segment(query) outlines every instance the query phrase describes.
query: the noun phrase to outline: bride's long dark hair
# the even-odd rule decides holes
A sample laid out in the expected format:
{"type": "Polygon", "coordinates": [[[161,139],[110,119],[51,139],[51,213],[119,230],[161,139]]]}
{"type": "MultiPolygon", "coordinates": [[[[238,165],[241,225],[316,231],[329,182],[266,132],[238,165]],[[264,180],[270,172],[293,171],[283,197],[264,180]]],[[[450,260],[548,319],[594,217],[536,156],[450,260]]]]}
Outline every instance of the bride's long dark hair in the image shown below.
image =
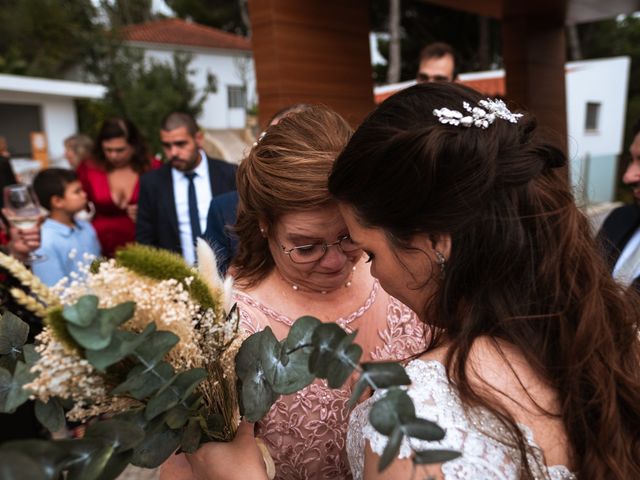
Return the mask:
{"type": "Polygon", "coordinates": [[[336,162],[329,183],[331,194],[352,206],[365,224],[383,228],[400,249],[412,235],[449,233],[453,245],[441,287],[421,315],[436,331],[429,347],[437,346],[443,337],[437,333],[445,331],[450,345],[446,361],[448,374],[466,405],[480,405],[495,414],[510,430],[522,454],[522,478],[532,478],[535,467],[526,461],[526,444],[512,416],[472,387],[465,368],[471,347],[478,337],[488,337],[515,345],[534,370],[556,390],[559,400],[560,416],[571,444],[572,466],[580,479],[640,479],[640,345],[638,337],[639,299],[635,292],[624,290],[613,281],[590,230],[588,220],[576,206],[566,179],[556,168],[567,164],[563,151],[540,135],[534,118],[527,113],[516,124],[500,119],[486,129],[444,125],[432,114],[435,108],[462,110],[463,100],[475,106],[482,97],[472,90],[455,84],[427,84],[406,89],[387,100],[362,123],[336,162]]]}

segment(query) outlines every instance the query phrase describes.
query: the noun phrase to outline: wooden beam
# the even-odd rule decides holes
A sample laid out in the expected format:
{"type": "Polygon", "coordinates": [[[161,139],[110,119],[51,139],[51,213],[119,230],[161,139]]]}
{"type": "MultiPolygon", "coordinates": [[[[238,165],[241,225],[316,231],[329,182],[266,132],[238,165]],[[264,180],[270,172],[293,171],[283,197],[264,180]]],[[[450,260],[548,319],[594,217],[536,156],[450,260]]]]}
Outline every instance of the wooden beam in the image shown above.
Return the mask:
{"type": "Polygon", "coordinates": [[[374,108],[373,85],[369,48],[368,0],[249,0],[249,9],[252,25],[252,39],[258,91],[260,124],[264,127],[273,114],[283,108],[300,102],[325,104],[333,108],[355,127],[374,108]]]}
{"type": "Polygon", "coordinates": [[[506,97],[536,115],[540,126],[554,131],[566,146],[567,127],[566,116],[565,71],[566,53],[564,23],[564,1],[558,1],[545,12],[539,12],[540,4],[533,6],[530,12],[522,4],[535,4],[534,1],[525,2],[521,0],[505,0],[506,4],[513,1],[515,9],[505,5],[505,15],[502,20],[502,33],[503,55],[506,73],[506,97]]]}

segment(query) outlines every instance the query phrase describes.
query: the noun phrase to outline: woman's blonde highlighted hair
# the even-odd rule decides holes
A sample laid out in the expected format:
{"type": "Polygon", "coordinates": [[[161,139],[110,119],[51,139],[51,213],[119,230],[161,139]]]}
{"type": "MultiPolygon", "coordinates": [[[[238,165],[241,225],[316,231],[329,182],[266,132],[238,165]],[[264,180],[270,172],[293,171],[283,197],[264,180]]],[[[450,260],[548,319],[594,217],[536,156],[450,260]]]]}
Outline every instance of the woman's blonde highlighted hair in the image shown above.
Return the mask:
{"type": "Polygon", "coordinates": [[[353,130],[341,116],[327,107],[316,105],[305,105],[281,118],[276,125],[270,125],[240,165],[237,174],[239,200],[237,221],[234,229],[239,241],[238,252],[232,263],[236,280],[241,286],[250,287],[260,282],[275,267],[267,240],[260,230],[260,221],[264,222],[270,232],[282,214],[293,212],[306,211],[330,205],[333,201],[327,187],[328,177],[337,156],[342,150],[351,136],[353,130]]]}

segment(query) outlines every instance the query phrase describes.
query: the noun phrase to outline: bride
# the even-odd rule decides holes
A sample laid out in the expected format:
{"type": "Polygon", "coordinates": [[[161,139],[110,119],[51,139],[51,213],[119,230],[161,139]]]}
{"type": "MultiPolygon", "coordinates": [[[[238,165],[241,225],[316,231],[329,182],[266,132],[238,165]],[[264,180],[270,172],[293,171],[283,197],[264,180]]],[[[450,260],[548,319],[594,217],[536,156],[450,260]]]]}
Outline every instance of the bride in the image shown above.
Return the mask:
{"type": "MultiPolygon", "coordinates": [[[[413,449],[450,448],[462,452],[460,458],[418,472],[446,479],[640,479],[640,347],[638,337],[639,297],[614,284],[591,236],[587,219],[576,207],[565,178],[556,170],[567,164],[564,153],[541,136],[531,115],[512,114],[501,101],[486,100],[470,89],[455,84],[428,84],[412,87],[388,99],[363,122],[336,161],[329,183],[353,241],[368,254],[371,272],[384,289],[417,312],[434,333],[426,353],[406,366],[413,383],[409,388],[418,415],[436,421],[448,432],[442,441],[429,444],[412,443],[413,449]]],[[[385,392],[378,392],[351,413],[346,450],[355,479],[410,479],[415,471],[408,443],[402,446],[398,457],[385,472],[376,469],[386,439],[373,430],[366,417],[372,401],[385,392]]],[[[199,479],[266,478],[247,425],[230,445],[206,445],[189,458],[199,479]]]]}

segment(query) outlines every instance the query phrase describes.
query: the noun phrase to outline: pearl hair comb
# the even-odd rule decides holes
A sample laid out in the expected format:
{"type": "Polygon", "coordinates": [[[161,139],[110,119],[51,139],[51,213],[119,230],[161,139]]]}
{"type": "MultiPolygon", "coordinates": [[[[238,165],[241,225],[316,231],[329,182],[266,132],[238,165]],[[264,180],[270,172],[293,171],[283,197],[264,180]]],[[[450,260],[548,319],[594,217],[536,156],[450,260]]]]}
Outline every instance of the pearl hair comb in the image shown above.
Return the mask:
{"type": "Polygon", "coordinates": [[[442,124],[446,124],[465,127],[475,127],[485,129],[494,122],[496,117],[513,123],[517,123],[519,118],[524,114],[513,113],[509,110],[504,102],[498,99],[488,99],[478,101],[479,106],[473,107],[467,102],[463,102],[463,107],[467,114],[459,111],[446,108],[434,109],[433,113],[442,124]]]}

